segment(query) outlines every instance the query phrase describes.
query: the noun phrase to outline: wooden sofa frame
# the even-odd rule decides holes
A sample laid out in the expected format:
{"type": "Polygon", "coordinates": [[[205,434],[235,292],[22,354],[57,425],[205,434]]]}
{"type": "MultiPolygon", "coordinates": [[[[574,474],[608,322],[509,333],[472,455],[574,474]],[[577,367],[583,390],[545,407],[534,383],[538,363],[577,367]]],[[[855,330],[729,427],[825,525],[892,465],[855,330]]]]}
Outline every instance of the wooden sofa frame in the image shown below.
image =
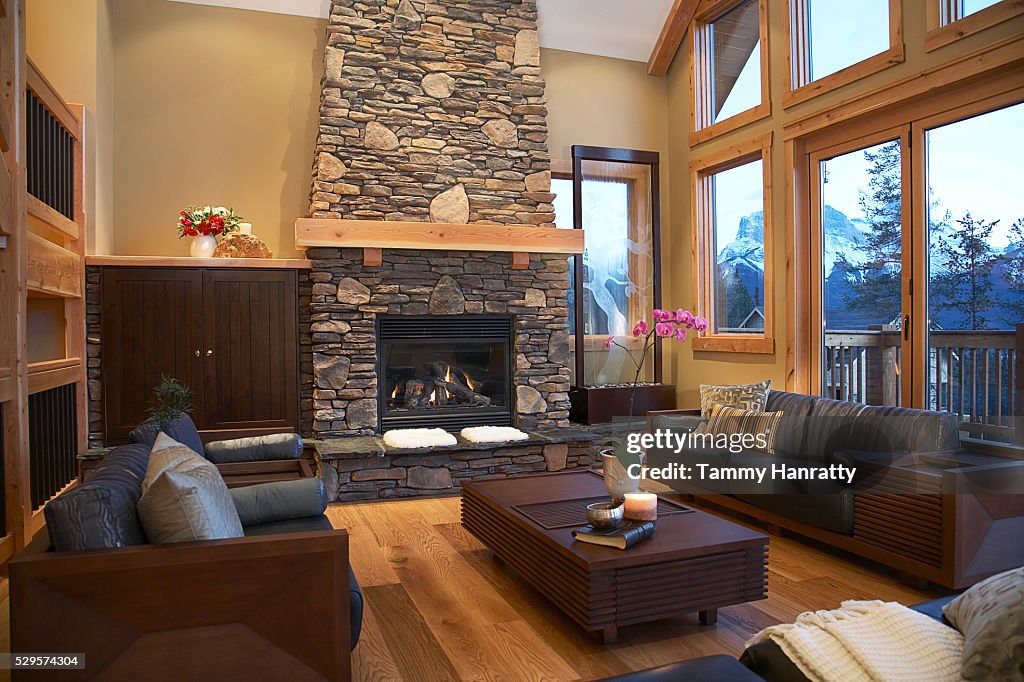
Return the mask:
{"type": "Polygon", "coordinates": [[[348,536],[344,530],[287,533],[191,543],[137,546],[90,552],[48,552],[49,540],[44,532],[9,564],[12,651],[32,653],[86,653],[84,670],[14,671],[14,679],[77,681],[97,678],[150,681],[191,679],[228,680],[284,679],[291,680],[350,680],[350,664],[348,536]]]}

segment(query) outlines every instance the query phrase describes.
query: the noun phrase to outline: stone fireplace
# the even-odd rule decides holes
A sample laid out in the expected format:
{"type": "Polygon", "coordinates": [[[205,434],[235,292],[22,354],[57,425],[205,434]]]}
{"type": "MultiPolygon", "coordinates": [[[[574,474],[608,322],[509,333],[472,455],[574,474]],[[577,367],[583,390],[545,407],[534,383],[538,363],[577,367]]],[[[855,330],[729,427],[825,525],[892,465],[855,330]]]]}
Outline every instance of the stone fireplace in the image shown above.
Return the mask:
{"type": "MultiPolygon", "coordinates": [[[[312,218],[375,221],[383,231],[410,222],[489,226],[534,226],[554,230],[544,88],[539,61],[535,0],[332,0],[310,211],[312,218]]],[[[313,428],[315,436],[368,435],[402,424],[425,426],[434,418],[445,428],[482,423],[540,429],[567,426],[569,413],[568,266],[565,254],[533,252],[527,258],[507,251],[445,250],[443,242],[418,248],[383,248],[370,259],[362,248],[318,246],[306,250],[312,264],[309,306],[313,428]],[[445,316],[481,330],[501,319],[507,325],[504,345],[483,333],[461,344],[423,343],[419,355],[408,348],[398,351],[387,336],[407,317],[406,330],[429,323],[441,329],[445,316]],[[404,354],[393,371],[383,369],[383,352],[404,354]],[[438,363],[455,365],[454,381],[438,363]]]]}
{"type": "Polygon", "coordinates": [[[512,388],[511,373],[512,317],[507,315],[387,316],[377,316],[379,393],[378,402],[382,430],[394,428],[437,427],[453,429],[481,424],[506,426],[511,424],[512,388]]]}

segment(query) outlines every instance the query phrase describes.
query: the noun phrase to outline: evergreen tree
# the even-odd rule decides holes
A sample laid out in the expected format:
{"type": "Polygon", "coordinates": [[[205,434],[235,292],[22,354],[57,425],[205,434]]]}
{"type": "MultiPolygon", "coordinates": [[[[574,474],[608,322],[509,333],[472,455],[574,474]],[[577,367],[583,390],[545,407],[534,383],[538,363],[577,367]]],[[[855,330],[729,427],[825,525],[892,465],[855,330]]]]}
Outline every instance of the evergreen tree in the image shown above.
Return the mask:
{"type": "Polygon", "coordinates": [[[933,311],[951,311],[959,314],[959,319],[953,322],[952,328],[979,330],[987,328],[988,320],[987,313],[997,304],[993,292],[992,271],[997,259],[988,240],[999,220],[988,222],[980,218],[975,219],[969,211],[956,221],[959,226],[948,238],[936,241],[933,245],[933,257],[937,257],[941,266],[933,272],[930,287],[933,311]]]}
{"type": "Polygon", "coordinates": [[[849,307],[879,316],[887,322],[898,316],[902,307],[901,284],[902,250],[901,157],[899,140],[880,145],[875,151],[865,151],[864,155],[869,164],[869,193],[861,192],[860,205],[871,230],[866,241],[867,259],[861,268],[862,278],[851,281],[851,292],[844,300],[849,307]]]}
{"type": "Polygon", "coordinates": [[[736,272],[725,268],[720,268],[719,275],[716,279],[716,301],[717,305],[716,316],[722,327],[738,328],[753,309],[755,304],[748,289],[736,272]]]}
{"type": "Polygon", "coordinates": [[[1010,245],[1002,259],[1004,264],[1004,276],[1014,297],[1003,301],[1003,311],[1001,315],[1003,322],[1012,328],[1015,324],[1024,320],[1024,218],[1020,218],[1010,227],[1010,245]]]}

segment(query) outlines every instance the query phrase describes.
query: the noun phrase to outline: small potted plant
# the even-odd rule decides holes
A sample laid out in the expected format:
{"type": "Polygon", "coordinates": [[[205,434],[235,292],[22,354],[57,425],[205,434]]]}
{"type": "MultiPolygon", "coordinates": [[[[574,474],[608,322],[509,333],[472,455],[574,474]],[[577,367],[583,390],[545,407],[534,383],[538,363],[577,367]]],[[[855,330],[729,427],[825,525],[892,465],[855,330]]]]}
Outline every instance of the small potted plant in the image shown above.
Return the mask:
{"type": "Polygon", "coordinates": [[[180,416],[191,412],[193,408],[193,392],[189,387],[176,379],[165,375],[161,375],[161,380],[154,390],[156,401],[156,406],[151,417],[161,431],[166,431],[171,423],[180,416]]]}
{"type": "Polygon", "coordinates": [[[235,214],[233,209],[221,206],[217,207],[206,206],[202,207],[191,205],[179,213],[178,226],[179,238],[192,237],[192,242],[189,253],[193,257],[208,258],[212,257],[217,245],[216,237],[237,230],[243,218],[235,214]]]}
{"type": "MultiPolygon", "coordinates": [[[[601,451],[605,485],[614,502],[621,502],[625,493],[637,491],[640,479],[630,477],[628,473],[630,466],[642,464],[639,452],[630,452],[626,439],[632,431],[634,402],[642,371],[650,350],[654,347],[657,337],[683,342],[687,337],[688,331],[704,332],[709,325],[705,318],[693,315],[690,311],[679,309],[674,312],[655,308],[652,312],[653,326],[645,320],[640,321],[632,328],[632,337],[643,338],[644,345],[638,361],[631,352],[626,354],[633,362],[636,369],[629,400],[629,409],[625,437],[605,441],[606,448],[601,451]]],[[[629,350],[613,336],[609,336],[605,342],[606,350],[613,345],[629,350]]]]}

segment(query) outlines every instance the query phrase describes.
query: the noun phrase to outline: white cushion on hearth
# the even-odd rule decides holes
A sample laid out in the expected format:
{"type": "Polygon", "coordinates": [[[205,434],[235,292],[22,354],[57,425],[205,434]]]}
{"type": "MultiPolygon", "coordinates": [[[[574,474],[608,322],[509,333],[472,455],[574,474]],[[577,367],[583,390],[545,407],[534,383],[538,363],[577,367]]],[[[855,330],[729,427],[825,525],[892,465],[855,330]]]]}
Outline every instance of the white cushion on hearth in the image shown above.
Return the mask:
{"type": "Polygon", "coordinates": [[[527,440],[530,437],[524,432],[512,427],[484,426],[463,428],[460,433],[461,437],[469,442],[480,443],[486,443],[503,442],[527,440]]]}
{"type": "Polygon", "coordinates": [[[385,433],[383,439],[386,445],[393,448],[419,448],[456,445],[457,441],[455,436],[439,428],[421,428],[417,429],[402,429],[392,430],[385,433]]]}

